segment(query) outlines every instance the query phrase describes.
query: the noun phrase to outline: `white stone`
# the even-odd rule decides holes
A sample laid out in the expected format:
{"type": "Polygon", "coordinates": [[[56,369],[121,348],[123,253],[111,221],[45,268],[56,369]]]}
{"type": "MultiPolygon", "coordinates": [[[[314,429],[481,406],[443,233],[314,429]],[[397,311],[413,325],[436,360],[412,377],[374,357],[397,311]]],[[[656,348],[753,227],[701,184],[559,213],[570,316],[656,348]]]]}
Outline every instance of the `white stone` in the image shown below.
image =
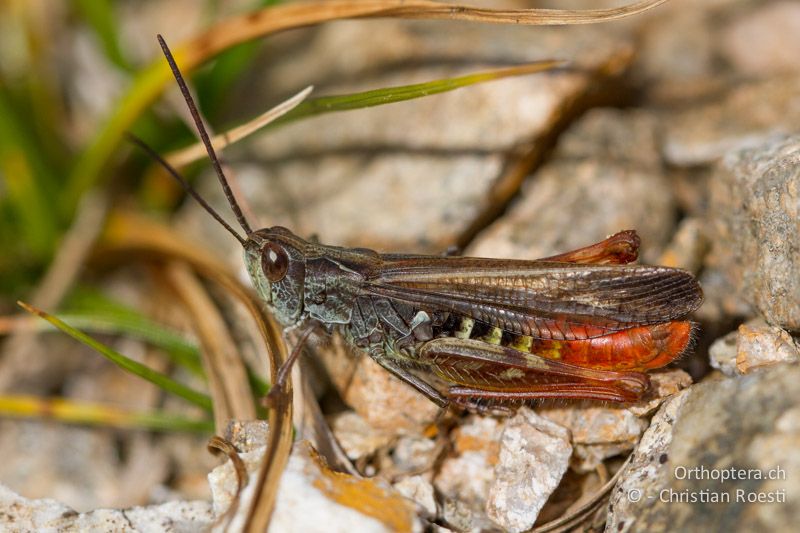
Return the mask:
{"type": "Polygon", "coordinates": [[[63,531],[110,531],[148,533],[201,531],[211,526],[214,520],[210,502],[202,501],[174,501],[158,505],[125,509],[99,509],[84,513],[78,513],[64,504],[52,499],[27,499],[17,494],[0,483],[0,531],[34,531],[46,533],[59,533],[63,531]]]}
{"type": "Polygon", "coordinates": [[[506,425],[502,437],[498,464],[495,469],[495,478],[490,488],[487,504],[487,516],[508,531],[524,531],[533,526],[540,510],[559,483],[568,466],[572,451],[569,430],[538,415],[529,409],[522,407],[506,425]]]}
{"type": "Polygon", "coordinates": [[[424,477],[419,475],[405,477],[393,485],[396,490],[404,496],[416,502],[425,512],[431,518],[436,517],[437,513],[437,507],[432,483],[424,477]]]}

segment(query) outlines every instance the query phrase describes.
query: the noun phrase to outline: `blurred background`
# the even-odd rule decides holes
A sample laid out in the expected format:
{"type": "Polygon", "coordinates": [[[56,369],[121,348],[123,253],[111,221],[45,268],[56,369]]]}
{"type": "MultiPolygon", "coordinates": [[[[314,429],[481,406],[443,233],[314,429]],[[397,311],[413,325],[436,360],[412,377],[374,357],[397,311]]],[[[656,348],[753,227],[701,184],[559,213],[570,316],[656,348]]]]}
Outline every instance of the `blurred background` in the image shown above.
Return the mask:
{"type": "MultiPolygon", "coordinates": [[[[195,138],[185,122],[186,112],[181,99],[153,104],[139,102],[145,67],[161,57],[155,35],[161,31],[175,44],[226,16],[263,7],[274,2],[110,2],[8,2],[0,5],[0,218],[0,312],[4,317],[0,378],[4,410],[12,416],[50,417],[60,409],[50,400],[64,397],[81,402],[67,403],[61,420],[75,416],[87,423],[114,427],[115,407],[144,410],[163,405],[159,389],[116,369],[91,350],[61,335],[35,333],[45,327],[19,318],[16,300],[23,299],[51,312],[64,311],[69,322],[93,332],[108,332],[121,351],[156,368],[163,359],[137,340],[135,330],[158,334],[158,326],[140,321],[171,297],[147,282],[151,275],[135,255],[100,252],[103,230],[116,211],[135,212],[156,221],[165,219],[182,203],[183,190],[120,137],[123,130],[133,131],[160,153],[189,144],[195,138]]],[[[0,480],[29,497],[53,497],[82,510],[105,506],[117,507],[172,498],[169,486],[205,497],[209,494],[203,470],[217,463],[203,446],[207,437],[176,436],[172,444],[157,444],[173,451],[153,454],[155,443],[146,433],[132,434],[47,423],[21,423],[3,419],[0,449],[14,459],[4,462],[0,480]],[[163,484],[175,473],[173,457],[199,468],[176,478],[177,484],[163,484]]],[[[247,117],[249,110],[235,104],[256,94],[248,89],[248,79],[264,52],[265,43],[253,41],[223,54],[193,76],[192,85],[204,115],[213,123],[247,117]]],[[[196,344],[162,329],[168,336],[154,343],[162,350],[197,354],[196,344]]],[[[204,422],[188,431],[208,435],[211,426],[204,422]]],[[[145,428],[150,423],[128,419],[135,426],[145,428]]],[[[122,221],[124,228],[138,228],[136,222],[122,221]]]]}
{"type": "MultiPolygon", "coordinates": [[[[206,2],[186,1],[164,6],[157,2],[4,2],[2,22],[2,120],[3,177],[2,272],[3,309],[8,313],[16,298],[28,294],[42,276],[66,230],[73,221],[84,193],[97,186],[127,190],[127,199],[143,209],[166,213],[173,207],[179,196],[168,182],[149,181],[143,170],[149,162],[123,145],[103,161],[88,161],[111,117],[125,111],[121,100],[140,70],[159,56],[155,33],[164,32],[175,44],[226,15],[260,7],[272,2],[206,2]],[[101,162],[103,170],[89,177],[81,170],[101,162]]],[[[197,75],[194,81],[200,106],[212,122],[232,119],[236,90],[241,91],[264,44],[252,43],[227,53],[197,75]]],[[[129,127],[162,153],[185,144],[193,137],[177,115],[163,106],[142,110],[129,127]]]]}

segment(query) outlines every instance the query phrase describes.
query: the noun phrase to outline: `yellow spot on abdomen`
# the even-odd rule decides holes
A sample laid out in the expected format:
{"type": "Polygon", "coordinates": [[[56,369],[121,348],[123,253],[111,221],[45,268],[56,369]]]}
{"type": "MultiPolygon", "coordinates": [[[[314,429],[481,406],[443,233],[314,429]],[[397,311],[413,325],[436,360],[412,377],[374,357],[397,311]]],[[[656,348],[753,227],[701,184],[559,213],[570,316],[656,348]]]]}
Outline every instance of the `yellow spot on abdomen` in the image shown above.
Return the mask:
{"type": "Polygon", "coordinates": [[[502,330],[497,327],[493,327],[488,333],[480,338],[480,340],[489,344],[498,345],[501,343],[502,335],[502,330]]]}
{"type": "Polygon", "coordinates": [[[532,337],[528,336],[521,335],[517,335],[510,347],[516,350],[526,352],[530,352],[532,344],[532,337]]]}
{"type": "Polygon", "coordinates": [[[550,346],[546,349],[541,349],[536,351],[536,355],[537,355],[551,359],[558,360],[562,358],[562,353],[563,343],[559,341],[550,341],[550,346]]]}
{"type": "Polygon", "coordinates": [[[454,337],[461,339],[469,339],[474,325],[474,319],[467,317],[461,319],[459,329],[454,332],[454,337]]]}

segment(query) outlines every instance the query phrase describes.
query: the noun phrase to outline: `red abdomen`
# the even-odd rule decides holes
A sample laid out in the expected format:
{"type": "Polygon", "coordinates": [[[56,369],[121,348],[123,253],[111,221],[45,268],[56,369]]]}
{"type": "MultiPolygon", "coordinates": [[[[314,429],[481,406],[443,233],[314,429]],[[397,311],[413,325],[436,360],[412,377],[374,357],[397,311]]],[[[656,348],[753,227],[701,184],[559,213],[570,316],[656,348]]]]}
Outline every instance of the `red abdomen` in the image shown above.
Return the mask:
{"type": "Polygon", "coordinates": [[[643,371],[662,367],[681,356],[691,345],[696,325],[687,321],[674,321],[659,324],[637,327],[589,339],[567,341],[533,340],[530,352],[540,356],[587,368],[622,371],[631,370],[643,371]]]}

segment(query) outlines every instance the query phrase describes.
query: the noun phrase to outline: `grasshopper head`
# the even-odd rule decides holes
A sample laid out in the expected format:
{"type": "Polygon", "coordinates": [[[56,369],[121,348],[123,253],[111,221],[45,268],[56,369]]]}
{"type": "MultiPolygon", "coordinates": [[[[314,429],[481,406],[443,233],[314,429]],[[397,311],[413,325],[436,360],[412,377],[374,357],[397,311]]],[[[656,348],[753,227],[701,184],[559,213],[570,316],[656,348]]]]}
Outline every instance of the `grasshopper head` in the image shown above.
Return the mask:
{"type": "Polygon", "coordinates": [[[244,258],[247,269],[253,283],[259,294],[265,301],[279,322],[286,327],[299,321],[303,308],[303,303],[305,271],[305,249],[307,242],[292,233],[287,229],[280,226],[256,231],[249,234],[244,245],[244,258]]]}

